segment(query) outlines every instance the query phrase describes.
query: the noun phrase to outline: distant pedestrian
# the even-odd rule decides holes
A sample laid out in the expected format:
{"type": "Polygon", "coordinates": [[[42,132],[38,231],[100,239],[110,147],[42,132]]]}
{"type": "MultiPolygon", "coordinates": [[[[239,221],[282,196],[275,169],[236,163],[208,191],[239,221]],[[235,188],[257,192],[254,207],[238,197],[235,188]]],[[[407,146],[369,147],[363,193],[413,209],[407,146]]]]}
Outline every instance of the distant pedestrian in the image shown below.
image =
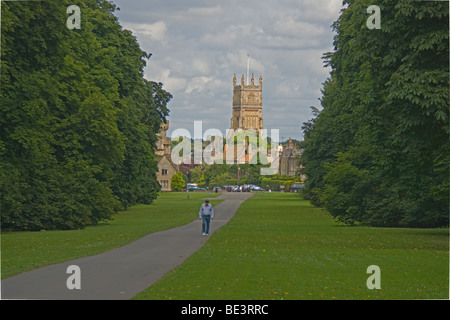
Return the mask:
{"type": "Polygon", "coordinates": [[[214,218],[214,211],[212,205],[209,204],[209,200],[205,200],[205,203],[201,205],[199,212],[199,217],[202,221],[202,234],[204,235],[208,235],[209,233],[210,224],[210,220],[214,218]]]}

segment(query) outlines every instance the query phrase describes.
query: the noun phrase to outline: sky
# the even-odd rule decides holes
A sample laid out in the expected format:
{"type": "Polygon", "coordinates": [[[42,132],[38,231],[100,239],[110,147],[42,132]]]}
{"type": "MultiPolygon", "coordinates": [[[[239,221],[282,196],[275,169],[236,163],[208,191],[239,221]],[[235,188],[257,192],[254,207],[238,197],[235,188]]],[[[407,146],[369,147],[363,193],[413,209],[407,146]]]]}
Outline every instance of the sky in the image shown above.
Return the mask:
{"type": "Polygon", "coordinates": [[[320,109],[321,90],[331,70],[323,67],[322,54],[333,50],[333,38],[336,34],[330,26],[338,19],[342,5],[342,0],[168,0],[164,1],[148,0],[112,0],[121,9],[115,13],[122,27],[133,32],[142,50],[153,54],[146,67],[144,77],[149,80],[163,83],[163,88],[172,94],[173,98],[168,106],[170,110],[168,136],[176,129],[187,129],[194,137],[194,121],[202,121],[202,130],[218,129],[225,135],[231,123],[233,88],[233,77],[235,73],[239,83],[242,74],[246,75],[249,56],[250,75],[254,74],[256,80],[263,76],[263,116],[265,129],[278,129],[281,142],[290,138],[302,140],[301,125],[312,118],[311,105],[320,109]]]}

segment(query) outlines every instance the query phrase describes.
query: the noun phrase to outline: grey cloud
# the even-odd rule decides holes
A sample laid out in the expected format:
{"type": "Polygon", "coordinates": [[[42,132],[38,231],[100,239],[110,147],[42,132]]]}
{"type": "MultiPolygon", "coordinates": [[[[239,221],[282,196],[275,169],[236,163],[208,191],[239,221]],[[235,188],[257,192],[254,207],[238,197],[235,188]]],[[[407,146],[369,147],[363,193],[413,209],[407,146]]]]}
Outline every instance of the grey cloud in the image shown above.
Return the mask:
{"type": "Polygon", "coordinates": [[[330,71],[323,68],[321,59],[322,53],[332,50],[333,33],[330,26],[338,18],[341,0],[251,0],[247,1],[231,0],[216,1],[208,0],[182,1],[118,0],[114,1],[121,9],[118,13],[119,21],[136,35],[142,49],[153,54],[146,70],[146,78],[163,83],[165,88],[175,96],[169,106],[171,126],[169,132],[177,127],[191,128],[194,120],[204,120],[204,130],[208,124],[223,131],[230,125],[232,101],[232,77],[235,72],[239,78],[246,71],[247,53],[250,53],[250,71],[256,75],[263,74],[263,115],[265,124],[284,125],[279,127],[281,134],[300,138],[300,125],[311,117],[309,106],[314,105],[319,107],[320,90],[330,71]]]}

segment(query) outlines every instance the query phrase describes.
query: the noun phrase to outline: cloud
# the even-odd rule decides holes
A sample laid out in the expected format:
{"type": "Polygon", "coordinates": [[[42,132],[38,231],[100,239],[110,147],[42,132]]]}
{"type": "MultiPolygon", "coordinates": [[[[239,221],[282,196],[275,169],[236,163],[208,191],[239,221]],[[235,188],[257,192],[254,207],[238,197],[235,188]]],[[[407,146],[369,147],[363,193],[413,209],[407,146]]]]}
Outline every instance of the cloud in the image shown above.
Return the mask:
{"type": "Polygon", "coordinates": [[[337,17],[337,15],[342,6],[342,1],[338,0],[279,0],[280,4],[280,7],[284,7],[288,11],[297,15],[304,21],[319,23],[334,21],[337,17]]]}
{"type": "Polygon", "coordinates": [[[187,80],[183,78],[177,77],[171,77],[170,75],[171,71],[168,69],[164,69],[158,74],[157,78],[161,80],[158,81],[164,84],[165,91],[166,90],[170,92],[177,92],[185,89],[187,84],[187,80]]]}
{"type": "Polygon", "coordinates": [[[232,78],[235,72],[238,78],[241,76],[240,71],[245,74],[248,58],[250,59],[250,63],[251,71],[252,72],[259,76],[260,73],[264,73],[265,68],[264,63],[259,60],[259,58],[253,56],[251,50],[237,50],[239,51],[228,52],[221,60],[221,67],[224,69],[228,69],[229,79],[233,79],[232,78]]]}
{"type": "Polygon", "coordinates": [[[221,13],[223,10],[220,6],[217,6],[213,7],[203,7],[189,8],[186,13],[187,15],[202,16],[206,17],[209,16],[213,16],[221,13]]]}
{"type": "Polygon", "coordinates": [[[145,23],[124,23],[123,25],[125,29],[128,29],[135,33],[139,35],[147,36],[156,41],[162,41],[166,35],[167,29],[166,25],[163,21],[159,21],[151,24],[145,23]]]}
{"type": "Polygon", "coordinates": [[[204,60],[197,58],[195,58],[192,63],[192,67],[194,71],[202,74],[209,74],[210,72],[209,64],[204,60]]]}
{"type": "Polygon", "coordinates": [[[258,39],[259,35],[263,34],[262,29],[258,28],[251,24],[243,24],[239,25],[229,25],[224,28],[220,28],[217,30],[212,30],[208,33],[203,35],[200,39],[201,44],[207,46],[211,46],[230,49],[247,41],[247,46],[253,46],[258,39]]]}
{"type": "Polygon", "coordinates": [[[289,17],[289,18],[277,21],[275,23],[273,27],[273,32],[278,35],[296,38],[305,38],[303,37],[312,38],[322,37],[325,33],[325,28],[321,24],[313,23],[302,21],[296,21],[293,17],[289,17]]]}
{"type": "Polygon", "coordinates": [[[322,84],[329,75],[329,69],[324,69],[321,57],[324,52],[333,50],[333,32],[330,26],[338,17],[342,0],[223,0],[219,3],[208,0],[197,0],[187,1],[115,0],[121,9],[118,13],[119,22],[135,34],[142,49],[154,53],[145,70],[146,79],[161,82],[174,97],[169,105],[171,130],[177,127],[190,128],[194,120],[203,120],[205,130],[210,126],[224,130],[230,125],[233,89],[232,80],[235,72],[239,83],[241,75],[246,73],[248,52],[250,56],[250,73],[254,73],[256,78],[263,74],[263,111],[264,123],[280,125],[280,135],[300,138],[300,125],[310,119],[310,105],[319,106],[322,84]]]}
{"type": "Polygon", "coordinates": [[[189,94],[195,91],[200,93],[204,91],[205,89],[206,84],[212,80],[212,77],[208,77],[203,76],[199,77],[192,78],[188,85],[185,92],[188,94],[189,94]]]}

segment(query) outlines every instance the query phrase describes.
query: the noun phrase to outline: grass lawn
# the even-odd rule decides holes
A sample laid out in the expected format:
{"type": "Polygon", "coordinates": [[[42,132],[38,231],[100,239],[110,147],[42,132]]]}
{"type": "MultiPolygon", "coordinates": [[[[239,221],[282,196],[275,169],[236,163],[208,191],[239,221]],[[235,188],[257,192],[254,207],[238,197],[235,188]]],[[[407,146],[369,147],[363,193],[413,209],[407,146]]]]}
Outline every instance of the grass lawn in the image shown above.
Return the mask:
{"type": "MultiPolygon", "coordinates": [[[[58,231],[22,232],[1,232],[1,277],[4,278],[39,267],[99,253],[124,245],[151,233],[168,229],[188,223],[198,218],[198,210],[205,197],[213,198],[218,195],[214,193],[198,192],[190,192],[188,201],[186,193],[162,193],[152,205],[137,205],[115,215],[114,220],[87,227],[81,230],[58,231]]],[[[218,204],[222,200],[211,200],[212,205],[218,204]]]]}
{"type": "Polygon", "coordinates": [[[312,207],[307,201],[300,200],[296,194],[282,193],[256,195],[243,203],[234,217],[228,224],[217,231],[200,250],[187,259],[184,263],[170,272],[157,283],[135,297],[135,299],[241,299],[245,300],[262,299],[329,299],[449,299],[449,229],[411,229],[356,227],[348,227],[335,222],[332,217],[320,209],[312,207]],[[370,265],[380,266],[381,289],[368,289],[366,283],[371,274],[365,273],[370,265]]]}

